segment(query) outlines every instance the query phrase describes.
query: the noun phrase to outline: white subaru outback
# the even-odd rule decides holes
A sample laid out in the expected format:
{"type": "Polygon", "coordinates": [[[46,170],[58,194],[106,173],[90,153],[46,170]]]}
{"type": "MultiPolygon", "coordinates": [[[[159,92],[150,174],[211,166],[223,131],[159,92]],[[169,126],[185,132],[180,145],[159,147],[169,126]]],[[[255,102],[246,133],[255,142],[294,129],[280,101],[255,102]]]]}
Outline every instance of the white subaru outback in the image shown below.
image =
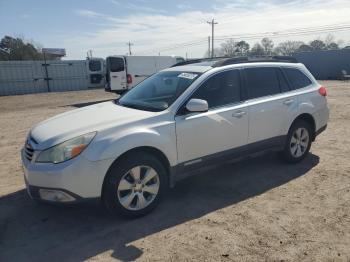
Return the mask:
{"type": "Polygon", "coordinates": [[[101,198],[107,208],[113,212],[127,216],[139,216],[148,213],[157,205],[169,186],[174,186],[177,180],[232,159],[267,150],[280,150],[288,162],[299,162],[308,154],[311,144],[319,133],[326,129],[329,113],[326,97],[326,89],[319,84],[303,65],[284,57],[274,57],[263,60],[229,58],[205,61],[183,62],[179,65],[164,70],[146,79],[116,101],[105,102],[64,113],[40,123],[31,130],[22,151],[22,158],[27,190],[32,199],[51,202],[71,203],[86,199],[101,198]]]}

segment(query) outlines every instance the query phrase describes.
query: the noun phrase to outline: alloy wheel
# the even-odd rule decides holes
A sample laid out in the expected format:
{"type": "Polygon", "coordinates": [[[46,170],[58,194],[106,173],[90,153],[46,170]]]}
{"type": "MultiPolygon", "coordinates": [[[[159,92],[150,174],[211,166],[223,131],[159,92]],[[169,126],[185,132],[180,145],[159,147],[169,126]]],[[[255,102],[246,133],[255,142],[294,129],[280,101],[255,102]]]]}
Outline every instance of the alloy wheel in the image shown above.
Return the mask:
{"type": "Polygon", "coordinates": [[[152,168],[148,166],[137,166],[134,167],[124,174],[119,183],[117,190],[118,199],[121,205],[125,208],[129,210],[135,211],[143,209],[152,203],[158,194],[160,185],[160,181],[158,173],[152,168]]]}
{"type": "Polygon", "coordinates": [[[309,133],[307,129],[303,127],[298,127],[294,132],[291,138],[290,145],[290,150],[291,154],[294,158],[298,158],[304,155],[308,148],[309,142],[310,136],[309,138],[309,133]]]}

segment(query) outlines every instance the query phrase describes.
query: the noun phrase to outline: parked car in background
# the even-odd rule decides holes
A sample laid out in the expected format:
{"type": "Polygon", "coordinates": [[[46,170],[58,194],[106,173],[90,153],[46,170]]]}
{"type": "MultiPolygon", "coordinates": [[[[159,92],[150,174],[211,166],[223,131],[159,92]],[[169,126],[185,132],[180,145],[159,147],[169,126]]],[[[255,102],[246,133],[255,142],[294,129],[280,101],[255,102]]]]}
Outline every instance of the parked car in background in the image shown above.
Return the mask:
{"type": "Polygon", "coordinates": [[[179,58],[174,57],[170,56],[110,56],[106,58],[106,91],[112,91],[120,94],[132,88],[146,78],[157,72],[161,70],[169,67],[175,64],[179,61],[179,58]]]}
{"type": "MultiPolygon", "coordinates": [[[[180,179],[199,172],[204,168],[213,167],[235,158],[239,158],[262,151],[278,150],[288,162],[297,163],[306,157],[316,136],[326,129],[329,115],[326,96],[326,89],[320,85],[302,64],[292,62],[285,58],[274,57],[267,60],[235,59],[222,59],[193,63],[186,61],[177,66],[171,67],[153,75],[136,86],[118,100],[90,106],[62,114],[40,123],[31,130],[22,153],[22,158],[27,189],[33,199],[50,202],[71,203],[85,199],[101,198],[108,209],[115,213],[127,216],[139,216],[150,212],[159,202],[163,194],[180,179]]],[[[120,68],[126,65],[120,61],[120,68]]],[[[214,174],[219,180],[221,174],[214,174]]]]}

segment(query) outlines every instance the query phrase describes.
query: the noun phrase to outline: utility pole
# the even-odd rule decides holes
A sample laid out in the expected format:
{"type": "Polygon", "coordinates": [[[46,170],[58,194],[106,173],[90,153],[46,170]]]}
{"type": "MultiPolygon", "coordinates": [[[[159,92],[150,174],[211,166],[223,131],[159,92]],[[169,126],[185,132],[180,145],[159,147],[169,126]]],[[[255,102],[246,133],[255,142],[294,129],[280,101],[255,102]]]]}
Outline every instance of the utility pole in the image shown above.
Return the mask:
{"type": "Polygon", "coordinates": [[[211,56],[210,43],[210,36],[208,36],[208,58],[212,57],[211,56]]]}
{"type": "Polygon", "coordinates": [[[211,56],[213,59],[214,55],[214,25],[217,24],[219,24],[213,20],[215,19],[213,17],[212,21],[207,21],[207,23],[211,25],[212,29],[212,37],[211,37],[212,43],[211,50],[212,48],[211,56]]]}
{"type": "Polygon", "coordinates": [[[131,45],[132,47],[133,45],[134,44],[129,41],[130,42],[126,43],[128,45],[129,49],[129,55],[132,55],[131,49],[131,45]]]}

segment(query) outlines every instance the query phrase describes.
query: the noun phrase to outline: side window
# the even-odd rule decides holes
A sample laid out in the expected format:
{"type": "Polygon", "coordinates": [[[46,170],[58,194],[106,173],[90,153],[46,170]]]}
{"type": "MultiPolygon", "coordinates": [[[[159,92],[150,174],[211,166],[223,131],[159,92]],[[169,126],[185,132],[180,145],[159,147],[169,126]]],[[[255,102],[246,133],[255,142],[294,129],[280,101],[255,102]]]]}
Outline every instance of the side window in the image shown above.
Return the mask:
{"type": "Polygon", "coordinates": [[[311,80],[303,73],[299,70],[294,68],[284,68],[284,70],[291,84],[293,89],[297,89],[305,87],[311,84],[312,84],[311,80]]]}
{"type": "Polygon", "coordinates": [[[277,72],[276,68],[266,67],[261,67],[259,68],[246,68],[245,71],[247,86],[249,90],[249,98],[256,98],[280,93],[279,78],[278,80],[277,72]]]}
{"type": "Polygon", "coordinates": [[[282,69],[277,69],[277,73],[280,87],[281,92],[286,92],[290,91],[290,89],[286,79],[281,70],[282,69]]]}
{"type": "Polygon", "coordinates": [[[210,108],[216,107],[240,101],[240,93],[241,89],[240,76],[239,70],[231,70],[229,71],[222,72],[215,75],[209,79],[197,89],[191,98],[203,99],[207,101],[210,108]]]}

